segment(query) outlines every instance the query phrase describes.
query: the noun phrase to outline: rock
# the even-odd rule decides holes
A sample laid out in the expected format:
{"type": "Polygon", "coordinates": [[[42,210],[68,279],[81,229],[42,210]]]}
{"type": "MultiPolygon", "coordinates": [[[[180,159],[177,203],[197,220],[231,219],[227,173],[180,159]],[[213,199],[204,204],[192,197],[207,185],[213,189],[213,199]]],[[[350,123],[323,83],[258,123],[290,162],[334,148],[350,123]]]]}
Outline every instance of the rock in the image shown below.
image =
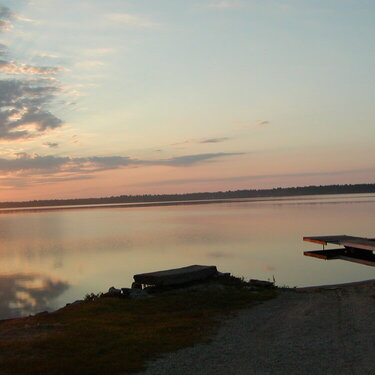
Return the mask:
{"type": "Polygon", "coordinates": [[[69,303],[68,303],[64,306],[70,306],[79,304],[85,302],[84,300],[76,300],[76,301],[69,303]]]}
{"type": "Polygon", "coordinates": [[[132,289],[142,289],[142,284],[134,281],[131,286],[132,289]]]}
{"type": "Polygon", "coordinates": [[[261,280],[251,279],[249,282],[249,283],[251,286],[266,287],[274,287],[274,283],[269,281],[265,281],[261,280]]]}
{"type": "Polygon", "coordinates": [[[35,316],[39,316],[48,314],[50,312],[46,311],[41,311],[43,312],[36,313],[35,316]]]}
{"type": "Polygon", "coordinates": [[[146,298],[150,297],[149,292],[148,294],[145,290],[139,289],[130,289],[129,297],[132,299],[139,299],[146,298]]]}
{"type": "Polygon", "coordinates": [[[73,302],[72,301],[71,305],[75,305],[80,304],[84,302],[84,300],[77,300],[73,302]]]}
{"type": "Polygon", "coordinates": [[[257,291],[260,289],[255,286],[246,286],[245,289],[252,291],[252,292],[257,291]]]}
{"type": "Polygon", "coordinates": [[[118,289],[112,286],[112,287],[109,288],[108,293],[109,295],[114,296],[121,296],[121,289],[118,289]]]}
{"type": "Polygon", "coordinates": [[[122,294],[123,297],[127,297],[130,296],[132,289],[128,288],[121,288],[122,294]]]}
{"type": "Polygon", "coordinates": [[[231,276],[232,275],[228,272],[220,272],[218,271],[216,275],[216,277],[224,277],[226,278],[231,276]]]}

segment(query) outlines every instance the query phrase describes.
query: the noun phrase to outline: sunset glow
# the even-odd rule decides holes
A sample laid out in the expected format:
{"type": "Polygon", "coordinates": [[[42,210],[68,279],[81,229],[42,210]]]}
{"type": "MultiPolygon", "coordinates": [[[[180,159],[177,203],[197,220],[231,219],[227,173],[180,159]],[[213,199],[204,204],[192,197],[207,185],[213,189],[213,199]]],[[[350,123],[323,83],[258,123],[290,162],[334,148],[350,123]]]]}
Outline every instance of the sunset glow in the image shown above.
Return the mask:
{"type": "Polygon", "coordinates": [[[1,201],[101,196],[147,193],[174,193],[313,185],[374,182],[375,171],[374,126],[374,15],[375,3],[362,1],[267,1],[248,0],[236,1],[82,0],[4,0],[0,9],[0,185],[1,201]]]}

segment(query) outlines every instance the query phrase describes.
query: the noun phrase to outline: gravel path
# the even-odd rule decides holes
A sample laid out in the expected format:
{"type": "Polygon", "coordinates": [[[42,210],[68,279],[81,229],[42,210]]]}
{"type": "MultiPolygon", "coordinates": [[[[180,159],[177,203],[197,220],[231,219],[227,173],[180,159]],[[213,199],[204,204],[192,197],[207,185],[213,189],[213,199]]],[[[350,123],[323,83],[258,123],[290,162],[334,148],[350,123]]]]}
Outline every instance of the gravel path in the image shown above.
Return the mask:
{"type": "Polygon", "coordinates": [[[319,288],[302,291],[283,291],[278,298],[269,301],[250,309],[243,310],[235,317],[224,322],[210,344],[201,344],[169,354],[149,364],[148,369],[140,375],[264,375],[273,374],[302,375],[356,374],[360,375],[375,374],[375,280],[361,284],[323,289],[319,288]]]}

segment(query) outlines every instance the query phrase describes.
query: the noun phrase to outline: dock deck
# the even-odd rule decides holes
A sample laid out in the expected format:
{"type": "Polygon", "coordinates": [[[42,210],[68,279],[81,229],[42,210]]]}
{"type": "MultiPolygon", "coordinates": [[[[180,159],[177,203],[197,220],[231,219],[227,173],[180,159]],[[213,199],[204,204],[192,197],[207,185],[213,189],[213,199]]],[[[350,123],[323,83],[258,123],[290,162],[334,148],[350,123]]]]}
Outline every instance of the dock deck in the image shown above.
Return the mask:
{"type": "Polygon", "coordinates": [[[342,235],[334,235],[332,236],[325,236],[303,237],[304,241],[321,244],[323,245],[323,250],[311,251],[304,251],[304,255],[327,260],[336,259],[340,259],[358,263],[371,266],[375,266],[375,256],[373,252],[375,249],[375,239],[342,235]],[[329,249],[325,250],[324,246],[328,244],[332,244],[344,246],[344,248],[336,249],[329,249]]]}
{"type": "Polygon", "coordinates": [[[217,270],[216,266],[211,266],[193,265],[185,267],[154,272],[148,273],[138,274],[134,275],[135,282],[141,284],[146,285],[165,286],[169,286],[183,284],[195,281],[203,280],[217,274],[217,270]]]}

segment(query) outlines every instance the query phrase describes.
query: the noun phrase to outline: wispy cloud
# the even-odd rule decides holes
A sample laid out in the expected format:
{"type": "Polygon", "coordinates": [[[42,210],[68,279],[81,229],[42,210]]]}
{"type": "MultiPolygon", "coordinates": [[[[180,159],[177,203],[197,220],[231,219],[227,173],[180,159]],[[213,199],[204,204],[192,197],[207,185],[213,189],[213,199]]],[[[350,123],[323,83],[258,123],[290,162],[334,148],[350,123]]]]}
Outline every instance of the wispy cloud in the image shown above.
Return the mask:
{"type": "Polygon", "coordinates": [[[193,139],[187,139],[187,140],[171,144],[169,145],[172,146],[178,146],[186,144],[199,144],[218,143],[223,142],[233,139],[229,137],[215,137],[213,138],[193,139]]]}
{"type": "Polygon", "coordinates": [[[134,14],[124,13],[113,13],[107,15],[106,18],[112,21],[120,23],[128,27],[135,28],[153,28],[157,26],[158,25],[154,22],[143,16],[134,14]]]}
{"type": "Polygon", "coordinates": [[[158,160],[155,165],[181,166],[188,166],[212,159],[220,158],[225,156],[242,155],[242,153],[225,153],[219,152],[221,153],[208,153],[191,155],[187,155],[171,158],[170,159],[158,160]]]}
{"type": "Polygon", "coordinates": [[[43,146],[50,148],[57,148],[59,145],[59,143],[55,142],[47,142],[43,143],[43,146]]]}
{"type": "Polygon", "coordinates": [[[27,18],[28,17],[24,17],[21,15],[14,15],[14,19],[18,21],[34,24],[35,25],[39,23],[39,22],[33,19],[27,18]]]}
{"type": "Polygon", "coordinates": [[[218,138],[209,138],[201,140],[199,143],[204,143],[202,144],[209,143],[218,143],[227,141],[231,139],[232,138],[226,137],[222,137],[218,138]]]}
{"type": "Polygon", "coordinates": [[[65,70],[61,67],[35,66],[21,63],[17,63],[14,61],[10,61],[0,60],[0,72],[8,74],[19,74],[42,75],[53,75],[60,71],[65,70]]]}
{"type": "Polygon", "coordinates": [[[57,54],[51,53],[44,53],[43,52],[36,54],[37,57],[44,58],[53,59],[57,59],[61,58],[61,56],[57,54]]]}
{"type": "Polygon", "coordinates": [[[270,121],[266,120],[256,120],[255,123],[257,126],[263,126],[270,125],[270,121]]]}

